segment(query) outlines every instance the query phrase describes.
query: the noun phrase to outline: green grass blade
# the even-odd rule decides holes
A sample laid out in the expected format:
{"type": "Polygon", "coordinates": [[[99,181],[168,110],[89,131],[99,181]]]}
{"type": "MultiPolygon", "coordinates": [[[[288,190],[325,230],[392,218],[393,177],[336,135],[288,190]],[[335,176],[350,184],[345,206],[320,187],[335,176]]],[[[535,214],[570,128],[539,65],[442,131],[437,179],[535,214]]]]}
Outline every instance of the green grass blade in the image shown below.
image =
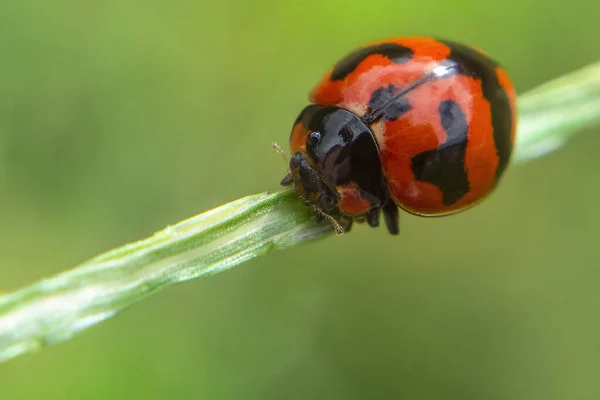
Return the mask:
{"type": "Polygon", "coordinates": [[[518,102],[519,118],[516,149],[513,162],[520,163],[539,157],[556,150],[563,146],[572,135],[588,127],[592,127],[600,123],[600,62],[598,62],[542,85],[520,96],[518,102]]]}
{"type": "MultiPolygon", "coordinates": [[[[242,263],[246,260],[333,234],[332,225],[325,223],[317,225],[313,220],[311,211],[299,202],[293,191],[283,190],[272,194],[267,193],[245,197],[169,227],[147,239],[112,250],[59,275],[39,282],[0,298],[0,362],[68,339],[142,299],[172,284],[222,271],[242,263]]],[[[600,122],[600,62],[555,80],[520,96],[519,101],[519,123],[514,163],[523,163],[562,147],[573,134],[600,122]]]]}
{"type": "Polygon", "coordinates": [[[219,272],[255,257],[312,240],[333,232],[331,224],[315,224],[311,218],[311,211],[300,203],[293,191],[282,191],[270,194],[266,193],[245,197],[171,226],[146,239],[115,249],[88,261],[73,269],[0,298],[0,362],[20,354],[69,339],[77,333],[113,315],[124,308],[171,284],[219,272]]]}

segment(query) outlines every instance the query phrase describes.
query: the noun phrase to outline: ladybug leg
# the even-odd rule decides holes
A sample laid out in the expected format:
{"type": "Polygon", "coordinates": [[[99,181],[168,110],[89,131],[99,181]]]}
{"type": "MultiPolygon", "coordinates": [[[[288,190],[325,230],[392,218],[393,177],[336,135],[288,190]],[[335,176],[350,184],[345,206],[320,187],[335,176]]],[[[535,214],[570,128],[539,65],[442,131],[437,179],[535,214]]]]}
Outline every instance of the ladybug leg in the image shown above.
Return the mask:
{"type": "Polygon", "coordinates": [[[351,217],[340,216],[338,213],[337,217],[326,213],[321,210],[313,204],[306,202],[305,201],[305,205],[312,206],[315,213],[316,222],[319,223],[326,219],[332,224],[337,234],[341,234],[347,232],[350,228],[352,221],[351,217]]]}
{"type": "Polygon", "coordinates": [[[399,232],[399,213],[397,205],[393,201],[389,200],[382,210],[389,233],[396,236],[399,232]]]}
{"type": "Polygon", "coordinates": [[[366,218],[369,225],[369,226],[374,227],[378,227],[380,224],[380,208],[375,208],[377,209],[373,209],[367,213],[366,218]]]}
{"type": "Polygon", "coordinates": [[[293,182],[293,178],[291,174],[292,173],[288,173],[281,181],[280,184],[283,186],[288,186],[292,184],[293,182]]]}
{"type": "Polygon", "coordinates": [[[316,218],[316,222],[318,223],[322,222],[324,218],[323,214],[317,211],[315,213],[316,218]]]}
{"type": "Polygon", "coordinates": [[[366,217],[363,215],[359,216],[357,216],[353,218],[353,221],[358,223],[362,223],[361,224],[365,222],[366,221],[366,217]]]}
{"type": "Polygon", "coordinates": [[[339,222],[343,230],[343,232],[349,232],[351,228],[353,222],[353,218],[345,216],[341,216],[339,220],[339,222]]]}

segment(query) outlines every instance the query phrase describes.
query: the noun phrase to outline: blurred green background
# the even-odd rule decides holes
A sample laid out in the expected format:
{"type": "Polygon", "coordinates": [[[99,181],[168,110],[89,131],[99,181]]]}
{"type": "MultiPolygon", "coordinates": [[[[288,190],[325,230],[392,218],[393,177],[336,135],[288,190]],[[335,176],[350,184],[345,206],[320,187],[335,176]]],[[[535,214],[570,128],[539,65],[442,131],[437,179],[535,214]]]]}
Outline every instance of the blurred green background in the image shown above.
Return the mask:
{"type": "MultiPolygon", "coordinates": [[[[447,219],[422,219],[402,214],[402,236],[390,237],[385,230],[358,226],[352,233],[256,259],[226,273],[169,288],[71,341],[0,365],[0,398],[5,399],[537,399],[600,399],[600,307],[598,254],[600,134],[579,135],[565,150],[509,171],[496,194],[471,211],[447,219]]],[[[276,188],[286,169],[279,156],[269,148],[272,140],[286,145],[293,120],[306,102],[307,93],[336,59],[363,43],[392,36],[433,35],[477,45],[498,58],[511,73],[519,92],[599,59],[597,18],[600,2],[588,0],[508,0],[490,3],[475,0],[431,1],[223,0],[216,2],[117,0],[90,2],[70,0],[2,0],[0,8],[0,292],[10,291],[75,265],[102,251],[147,236],[167,225],[236,198],[276,188]]]]}

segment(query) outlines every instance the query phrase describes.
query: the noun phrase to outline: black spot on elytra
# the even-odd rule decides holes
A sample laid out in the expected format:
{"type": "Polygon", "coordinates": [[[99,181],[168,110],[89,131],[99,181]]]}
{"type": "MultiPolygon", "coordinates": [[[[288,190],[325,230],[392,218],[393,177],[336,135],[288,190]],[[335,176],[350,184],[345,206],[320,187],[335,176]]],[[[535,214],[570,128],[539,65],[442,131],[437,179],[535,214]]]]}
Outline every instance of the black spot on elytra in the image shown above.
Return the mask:
{"type": "Polygon", "coordinates": [[[441,101],[438,111],[442,125],[447,135],[446,141],[433,150],[426,151],[417,155],[412,158],[412,169],[416,180],[432,183],[441,190],[444,204],[449,207],[469,192],[470,187],[464,162],[466,153],[468,125],[466,117],[459,104],[451,100],[441,101]]]}
{"type": "Polygon", "coordinates": [[[367,116],[372,116],[385,121],[394,121],[412,108],[407,99],[403,96],[398,96],[399,89],[390,84],[386,87],[379,88],[373,92],[368,105],[369,109],[367,112],[367,116]]]}
{"type": "Polygon", "coordinates": [[[391,84],[387,86],[380,88],[372,92],[371,98],[368,105],[370,110],[376,110],[381,108],[387,104],[393,97],[397,90],[394,85],[391,84]]]}
{"type": "Polygon", "coordinates": [[[413,51],[406,47],[393,43],[383,43],[359,49],[349,54],[337,63],[334,67],[331,74],[331,80],[335,81],[344,79],[354,71],[363,60],[372,55],[377,54],[387,57],[388,59],[397,64],[408,62],[413,57],[413,51]]]}
{"type": "Polygon", "coordinates": [[[510,137],[512,126],[513,115],[510,106],[508,96],[500,84],[498,78],[496,71],[498,64],[487,56],[472,48],[453,42],[441,41],[452,49],[449,58],[457,63],[458,73],[464,75],[472,77],[481,81],[483,95],[490,105],[494,140],[499,163],[495,176],[496,181],[499,179],[508,164],[512,150],[512,143],[510,137]]]}

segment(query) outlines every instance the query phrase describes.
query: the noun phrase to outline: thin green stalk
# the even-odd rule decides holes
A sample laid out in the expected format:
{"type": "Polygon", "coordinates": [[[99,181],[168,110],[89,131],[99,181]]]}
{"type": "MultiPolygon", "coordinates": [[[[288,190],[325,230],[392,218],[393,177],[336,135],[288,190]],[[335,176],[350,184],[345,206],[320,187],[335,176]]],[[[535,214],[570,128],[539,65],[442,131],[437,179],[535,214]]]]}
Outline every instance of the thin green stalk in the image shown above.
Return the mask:
{"type": "MultiPolygon", "coordinates": [[[[86,262],[73,269],[37,283],[0,298],[0,362],[31,351],[67,340],[79,332],[110,317],[147,296],[175,283],[219,272],[240,264],[249,259],[303,243],[332,235],[334,231],[329,223],[316,224],[311,211],[300,202],[292,191],[284,190],[273,193],[265,193],[246,197],[168,227],[149,238],[110,251],[86,262]]],[[[518,139],[513,163],[522,163],[560,148],[576,132],[600,122],[600,62],[553,81],[520,96],[518,139]]]]}
{"type": "Polygon", "coordinates": [[[517,132],[517,138],[516,153],[513,159],[513,163],[522,163],[541,156],[556,150],[563,146],[572,135],[588,127],[594,126],[600,122],[600,61],[572,73],[565,75],[538,87],[520,96],[518,101],[519,113],[519,122],[517,132]]]}

